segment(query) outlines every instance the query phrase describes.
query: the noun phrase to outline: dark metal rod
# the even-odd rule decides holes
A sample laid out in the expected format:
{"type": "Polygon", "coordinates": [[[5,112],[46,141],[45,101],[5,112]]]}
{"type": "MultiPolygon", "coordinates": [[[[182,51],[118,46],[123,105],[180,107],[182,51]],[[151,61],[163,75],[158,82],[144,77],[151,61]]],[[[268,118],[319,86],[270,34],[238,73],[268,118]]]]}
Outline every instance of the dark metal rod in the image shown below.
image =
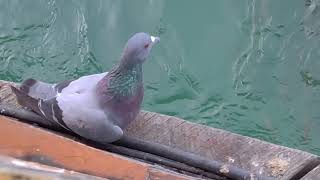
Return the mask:
{"type": "Polygon", "coordinates": [[[88,144],[88,140],[83,140],[85,141],[84,143],[100,149],[119,154],[127,156],[133,158],[143,160],[150,163],[150,162],[176,169],[177,170],[186,172],[210,178],[217,180],[226,180],[230,179],[226,177],[222,177],[216,174],[209,172],[203,170],[198,168],[192,167],[182,163],[174,161],[173,160],[162,157],[152,154],[137,150],[128,148],[122,146],[118,146],[113,144],[98,144],[95,142],[90,142],[90,140],[88,144]]]}
{"type": "Polygon", "coordinates": [[[259,175],[252,173],[240,168],[230,165],[225,164],[217,161],[207,159],[198,155],[169,147],[161,144],[144,141],[126,136],[125,136],[113,144],[115,144],[126,147],[131,148],[142,151],[147,152],[163,157],[177,161],[195,167],[223,176],[233,179],[240,179],[245,180],[249,179],[270,180],[275,178],[273,178],[259,175]],[[222,172],[223,167],[226,167],[228,172],[222,172]]]}

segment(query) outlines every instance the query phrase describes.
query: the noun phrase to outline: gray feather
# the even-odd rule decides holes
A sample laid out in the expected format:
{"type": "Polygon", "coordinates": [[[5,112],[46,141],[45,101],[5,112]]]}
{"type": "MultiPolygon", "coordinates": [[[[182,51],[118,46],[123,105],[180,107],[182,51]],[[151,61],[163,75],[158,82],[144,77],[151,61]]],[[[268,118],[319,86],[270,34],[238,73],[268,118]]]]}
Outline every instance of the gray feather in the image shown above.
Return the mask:
{"type": "Polygon", "coordinates": [[[54,97],[56,94],[56,89],[55,89],[53,84],[46,83],[36,80],[32,79],[28,79],[24,81],[23,81],[20,87],[20,90],[26,94],[34,98],[39,99],[48,99],[54,97]]]}
{"type": "Polygon", "coordinates": [[[50,123],[55,125],[57,127],[62,127],[65,129],[70,130],[65,124],[62,120],[62,112],[57,103],[56,99],[54,98],[53,98],[49,100],[37,99],[32,97],[28,95],[24,92],[12,86],[11,85],[12,92],[16,95],[18,103],[22,106],[28,108],[33,111],[35,112],[42,117],[44,121],[50,121],[50,123]]]}

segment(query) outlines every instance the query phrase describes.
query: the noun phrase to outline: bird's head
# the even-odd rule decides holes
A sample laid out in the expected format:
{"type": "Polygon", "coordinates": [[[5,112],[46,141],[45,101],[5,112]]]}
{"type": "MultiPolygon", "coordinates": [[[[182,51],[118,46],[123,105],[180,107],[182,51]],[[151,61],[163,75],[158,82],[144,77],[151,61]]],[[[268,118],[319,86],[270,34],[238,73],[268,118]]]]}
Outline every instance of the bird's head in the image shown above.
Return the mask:
{"type": "Polygon", "coordinates": [[[127,63],[131,64],[131,63],[135,64],[138,63],[142,63],[146,60],[149,55],[152,48],[154,44],[158,43],[160,40],[160,38],[158,37],[152,36],[146,33],[142,32],[141,32],[133,35],[127,42],[125,48],[123,52],[123,56],[122,57],[126,62],[127,63]]]}

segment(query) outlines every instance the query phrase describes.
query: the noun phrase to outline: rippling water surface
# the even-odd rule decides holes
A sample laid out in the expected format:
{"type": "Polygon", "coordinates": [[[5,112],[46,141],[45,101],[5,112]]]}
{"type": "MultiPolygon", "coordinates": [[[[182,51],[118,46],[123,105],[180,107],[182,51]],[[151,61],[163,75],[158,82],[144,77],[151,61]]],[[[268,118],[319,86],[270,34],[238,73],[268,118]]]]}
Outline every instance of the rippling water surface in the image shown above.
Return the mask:
{"type": "Polygon", "coordinates": [[[143,31],[160,36],[161,40],[144,66],[144,75],[146,90],[143,109],[176,116],[195,122],[223,129],[314,153],[320,154],[320,13],[320,0],[283,0],[279,1],[259,0],[211,0],[193,1],[149,0],[130,1],[122,0],[0,0],[0,79],[18,81],[31,77],[51,82],[59,81],[108,70],[117,62],[125,42],[134,32],[143,31]]]}

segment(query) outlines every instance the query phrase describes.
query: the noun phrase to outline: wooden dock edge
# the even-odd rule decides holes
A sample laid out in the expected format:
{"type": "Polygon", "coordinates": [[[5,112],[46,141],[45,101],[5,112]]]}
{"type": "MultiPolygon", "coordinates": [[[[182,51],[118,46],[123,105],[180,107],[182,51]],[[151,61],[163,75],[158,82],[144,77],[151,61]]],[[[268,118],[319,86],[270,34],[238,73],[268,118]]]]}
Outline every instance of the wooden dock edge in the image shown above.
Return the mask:
{"type": "Polygon", "coordinates": [[[317,166],[320,162],[319,157],[310,153],[270,143],[256,139],[232,133],[227,131],[193,123],[174,117],[150,112],[142,111],[137,119],[137,121],[131,124],[126,133],[134,137],[167,145],[172,147],[177,148],[203,156],[209,159],[213,159],[245,169],[251,172],[268,176],[275,177],[279,179],[298,179],[303,176],[317,166]]]}
{"type": "MultiPolygon", "coordinates": [[[[188,122],[179,118],[151,112],[142,111],[136,121],[132,123],[126,131],[127,134],[144,140],[163,144],[168,146],[197,154],[207,158],[219,161],[245,169],[253,173],[274,177],[277,179],[297,179],[304,178],[308,176],[316,176],[320,178],[318,167],[320,163],[319,157],[306,152],[277,145],[256,139],[228,132],[223,130],[188,122]]],[[[16,157],[20,154],[40,154],[36,152],[44,152],[40,155],[48,156],[47,155],[54,152],[50,148],[65,141],[70,141],[70,139],[60,137],[48,132],[41,130],[40,134],[36,134],[38,128],[18,122],[12,122],[6,118],[2,117],[0,123],[5,122],[11,124],[9,130],[5,130],[0,124],[0,133],[1,137],[17,138],[15,142],[6,138],[0,138],[0,154],[2,153],[16,157]],[[39,143],[43,143],[44,149],[48,148],[46,152],[40,151],[36,151],[36,147],[40,147],[39,143]],[[13,149],[1,148],[1,146],[10,144],[13,149]],[[61,141],[50,139],[50,137],[60,138],[61,141]],[[42,133],[49,133],[44,140],[42,133]],[[28,136],[22,133],[27,131],[30,133],[28,136]],[[29,142],[32,137],[37,140],[29,142]],[[23,128],[16,132],[17,127],[23,128]],[[19,147],[19,142],[25,145],[19,147]],[[32,129],[31,133],[27,129],[32,129]]],[[[0,81],[0,103],[9,104],[18,107],[14,97],[6,86],[10,82],[0,81]]],[[[68,166],[73,168],[80,164],[80,160],[86,161],[88,150],[83,149],[81,150],[72,148],[72,154],[78,154],[74,157],[69,157],[69,159],[81,159],[68,166]]],[[[66,150],[62,153],[58,153],[53,159],[60,160],[62,156],[66,156],[66,150]]],[[[106,175],[95,171],[94,175],[106,177],[106,175]]],[[[93,152],[100,151],[86,146],[93,152]]],[[[111,157],[123,157],[109,153],[111,157]]],[[[127,162],[136,161],[131,159],[125,158],[127,162]]],[[[80,172],[87,171],[86,169],[76,169],[80,172]]],[[[108,168],[112,169],[115,165],[110,165],[108,168]]],[[[101,164],[108,163],[104,161],[100,162],[98,158],[98,160],[101,164]]],[[[66,147],[58,145],[59,149],[66,147]]],[[[123,177],[120,173],[115,176],[123,177]]],[[[147,178],[142,175],[138,178],[147,178]]],[[[93,163],[92,167],[98,168],[93,163]]],[[[140,169],[146,169],[142,165],[140,169]]],[[[119,170],[114,168],[115,173],[119,170]]],[[[65,166],[66,162],[61,162],[65,166]]],[[[144,163],[136,162],[140,165],[144,163]]],[[[173,176],[177,174],[172,172],[173,176]]],[[[188,178],[186,175],[182,178],[188,178]]]]}
{"type": "Polygon", "coordinates": [[[0,116],[0,154],[28,161],[37,162],[51,166],[105,178],[110,179],[178,179],[185,180],[194,178],[185,175],[179,174],[169,170],[118,155],[90,147],[73,140],[44,129],[9,118],[4,116],[0,116]]]}

